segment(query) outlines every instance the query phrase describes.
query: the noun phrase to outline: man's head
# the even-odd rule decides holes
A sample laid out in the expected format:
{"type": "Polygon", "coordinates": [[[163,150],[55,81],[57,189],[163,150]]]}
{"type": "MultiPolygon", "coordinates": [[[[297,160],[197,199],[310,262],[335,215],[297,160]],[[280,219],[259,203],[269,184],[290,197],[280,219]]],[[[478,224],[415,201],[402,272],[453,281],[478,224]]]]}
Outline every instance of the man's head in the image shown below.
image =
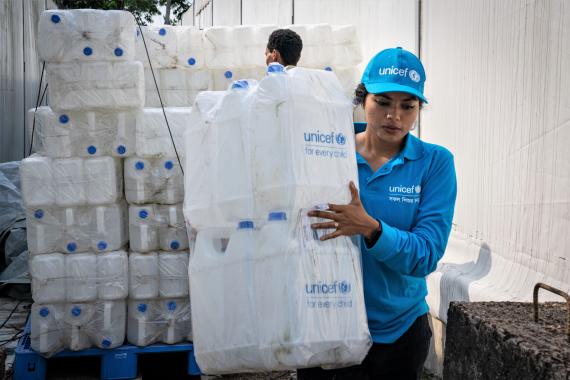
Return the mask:
{"type": "Polygon", "coordinates": [[[269,38],[265,54],[266,60],[266,64],[277,62],[285,66],[292,65],[296,65],[300,58],[303,45],[300,36],[295,32],[289,29],[279,29],[274,31],[273,31],[269,38]]]}

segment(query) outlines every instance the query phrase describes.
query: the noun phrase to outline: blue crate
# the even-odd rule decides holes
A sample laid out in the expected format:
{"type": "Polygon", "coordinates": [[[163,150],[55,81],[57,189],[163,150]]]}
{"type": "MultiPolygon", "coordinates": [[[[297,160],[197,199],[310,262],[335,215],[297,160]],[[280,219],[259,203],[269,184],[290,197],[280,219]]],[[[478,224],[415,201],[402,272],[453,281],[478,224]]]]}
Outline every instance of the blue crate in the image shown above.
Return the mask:
{"type": "MultiPolygon", "coordinates": [[[[171,345],[163,344],[156,344],[145,347],[139,347],[129,344],[113,349],[105,350],[97,348],[92,348],[80,351],[62,351],[53,356],[54,358],[71,357],[90,357],[97,356],[101,357],[101,379],[106,380],[132,379],[137,377],[138,354],[177,352],[188,352],[188,375],[202,375],[195,359],[193,346],[190,342],[171,345]]],[[[49,360],[43,357],[31,348],[30,329],[30,320],[28,320],[23,335],[20,339],[15,351],[14,374],[14,380],[44,380],[46,376],[47,365],[49,360]]]]}

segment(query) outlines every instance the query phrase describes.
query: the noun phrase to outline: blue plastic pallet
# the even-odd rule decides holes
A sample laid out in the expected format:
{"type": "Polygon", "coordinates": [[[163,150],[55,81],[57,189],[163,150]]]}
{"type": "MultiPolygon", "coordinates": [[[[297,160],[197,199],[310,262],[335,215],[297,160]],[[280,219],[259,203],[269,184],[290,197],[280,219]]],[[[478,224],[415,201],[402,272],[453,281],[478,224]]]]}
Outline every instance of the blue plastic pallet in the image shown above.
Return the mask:
{"type": "MultiPolygon", "coordinates": [[[[190,342],[171,345],[163,344],[156,344],[145,347],[138,347],[130,344],[108,350],[93,348],[80,351],[62,351],[51,357],[57,358],[68,357],[90,357],[97,356],[101,357],[101,368],[100,379],[107,380],[132,379],[137,377],[138,354],[177,352],[188,352],[188,375],[201,375],[201,372],[195,360],[193,346],[190,342]]],[[[29,319],[22,337],[19,341],[15,351],[14,380],[44,380],[46,376],[47,366],[49,360],[43,357],[31,348],[30,329],[29,319]]]]}

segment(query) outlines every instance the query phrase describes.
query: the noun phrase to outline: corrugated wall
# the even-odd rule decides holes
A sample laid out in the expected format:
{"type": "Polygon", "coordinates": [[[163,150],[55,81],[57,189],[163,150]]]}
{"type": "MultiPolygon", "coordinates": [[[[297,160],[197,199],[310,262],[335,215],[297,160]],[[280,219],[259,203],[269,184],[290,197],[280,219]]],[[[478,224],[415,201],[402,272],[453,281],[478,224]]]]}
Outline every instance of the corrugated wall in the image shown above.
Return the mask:
{"type": "Polygon", "coordinates": [[[39,15],[46,7],[53,8],[53,2],[44,0],[1,0],[0,5],[0,128],[0,162],[23,159],[26,149],[26,142],[30,137],[25,135],[25,111],[36,104],[41,67],[36,51],[36,31],[39,15]]]}

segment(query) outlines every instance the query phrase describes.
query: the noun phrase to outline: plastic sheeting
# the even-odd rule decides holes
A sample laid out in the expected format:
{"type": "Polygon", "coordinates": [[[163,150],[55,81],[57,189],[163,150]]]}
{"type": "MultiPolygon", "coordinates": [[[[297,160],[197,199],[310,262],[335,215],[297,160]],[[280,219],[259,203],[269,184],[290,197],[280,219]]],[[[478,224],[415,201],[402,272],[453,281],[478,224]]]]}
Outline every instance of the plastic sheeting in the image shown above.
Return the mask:
{"type": "Polygon", "coordinates": [[[28,267],[27,262],[27,251],[25,221],[25,212],[21,204],[21,197],[19,171],[20,162],[9,162],[0,164],[0,253],[3,257],[0,257],[0,281],[4,282],[23,283],[29,283],[27,276],[28,267]]]}
{"type": "MultiPolygon", "coordinates": [[[[485,1],[481,2],[436,0],[425,2],[422,44],[423,61],[427,71],[426,96],[431,101],[422,116],[422,138],[448,147],[455,155],[459,191],[453,230],[447,251],[437,271],[428,278],[429,292],[428,301],[433,312],[445,321],[449,300],[505,300],[528,301],[532,299],[532,290],[535,283],[541,281],[568,292],[570,287],[570,149],[570,4],[564,0],[540,1],[485,1]]],[[[540,300],[560,300],[557,296],[541,294],[540,300]]]]}

